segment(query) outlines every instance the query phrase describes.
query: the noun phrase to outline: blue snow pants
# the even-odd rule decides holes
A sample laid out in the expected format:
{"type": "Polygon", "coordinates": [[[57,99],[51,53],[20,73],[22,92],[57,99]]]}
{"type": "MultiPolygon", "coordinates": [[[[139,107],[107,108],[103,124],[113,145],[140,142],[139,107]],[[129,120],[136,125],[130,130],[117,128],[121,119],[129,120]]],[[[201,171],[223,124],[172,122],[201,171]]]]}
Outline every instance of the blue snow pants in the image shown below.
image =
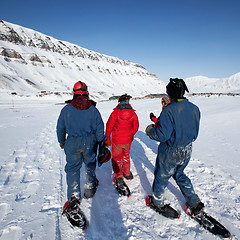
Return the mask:
{"type": "Polygon", "coordinates": [[[70,201],[72,194],[77,198],[81,198],[80,179],[80,170],[84,162],[85,164],[85,186],[88,188],[92,188],[96,181],[96,172],[95,174],[96,166],[97,140],[95,134],[87,137],[68,137],[66,141],[64,146],[64,150],[66,155],[66,164],[65,168],[67,185],[67,196],[70,201]]]}
{"type": "Polygon", "coordinates": [[[184,170],[188,164],[191,157],[192,149],[192,143],[184,147],[170,147],[164,142],[159,145],[157,158],[154,172],[155,178],[153,184],[153,202],[156,206],[160,207],[164,205],[163,195],[165,187],[167,186],[169,178],[173,177],[180,189],[188,204],[192,207],[198,204],[200,200],[198,196],[195,192],[192,185],[191,180],[185,175],[184,170]]]}

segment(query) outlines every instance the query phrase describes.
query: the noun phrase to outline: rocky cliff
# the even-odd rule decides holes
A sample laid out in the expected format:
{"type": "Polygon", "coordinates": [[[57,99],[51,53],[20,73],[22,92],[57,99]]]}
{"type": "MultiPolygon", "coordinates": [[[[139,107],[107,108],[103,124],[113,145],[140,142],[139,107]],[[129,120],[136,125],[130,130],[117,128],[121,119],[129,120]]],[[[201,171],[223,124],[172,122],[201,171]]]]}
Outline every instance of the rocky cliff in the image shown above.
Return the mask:
{"type": "Polygon", "coordinates": [[[58,40],[50,36],[13,24],[0,20],[0,92],[13,92],[24,95],[31,94],[37,94],[40,92],[52,92],[59,94],[71,92],[73,84],[79,80],[84,81],[89,87],[89,91],[95,98],[104,99],[108,98],[113,95],[118,95],[126,92],[134,96],[142,96],[151,93],[160,93],[165,91],[165,84],[155,75],[148,72],[142,65],[126,60],[121,60],[116,57],[109,56],[89,50],[68,42],[58,40]]]}

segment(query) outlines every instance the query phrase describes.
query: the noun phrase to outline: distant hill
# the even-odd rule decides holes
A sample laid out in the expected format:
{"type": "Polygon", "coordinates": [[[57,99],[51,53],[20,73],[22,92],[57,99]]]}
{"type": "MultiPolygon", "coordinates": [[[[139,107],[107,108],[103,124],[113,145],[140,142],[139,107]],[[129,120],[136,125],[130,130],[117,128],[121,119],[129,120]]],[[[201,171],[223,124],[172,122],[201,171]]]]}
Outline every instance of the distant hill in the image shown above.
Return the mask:
{"type": "Polygon", "coordinates": [[[185,79],[187,85],[189,89],[190,93],[236,93],[240,93],[240,72],[234,75],[233,75],[228,78],[210,78],[202,76],[197,76],[185,79]]]}

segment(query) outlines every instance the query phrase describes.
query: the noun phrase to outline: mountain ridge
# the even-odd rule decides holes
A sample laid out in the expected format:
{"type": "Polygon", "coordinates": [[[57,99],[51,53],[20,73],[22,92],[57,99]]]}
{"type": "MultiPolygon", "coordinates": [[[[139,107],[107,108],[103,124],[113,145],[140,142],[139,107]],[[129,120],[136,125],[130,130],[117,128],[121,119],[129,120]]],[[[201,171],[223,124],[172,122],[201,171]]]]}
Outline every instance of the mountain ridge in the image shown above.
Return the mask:
{"type": "Polygon", "coordinates": [[[21,26],[0,20],[0,92],[7,92],[16,91],[16,93],[25,95],[42,91],[70,92],[74,83],[79,80],[85,81],[92,93],[93,97],[100,99],[105,99],[111,96],[121,94],[126,92],[134,96],[142,96],[154,92],[165,92],[165,84],[155,75],[147,71],[142,65],[125,60],[120,60],[119,58],[105,55],[86,49],[74,44],[58,40],[52,37],[21,26]]]}
{"type": "Polygon", "coordinates": [[[133,63],[128,60],[121,60],[116,57],[108,56],[107,55],[92,51],[69,42],[61,40],[58,40],[50,36],[38,32],[31,29],[19,26],[11,23],[7,23],[0,19],[0,23],[6,29],[5,34],[0,33],[0,40],[7,41],[25,46],[34,47],[64,54],[76,56],[84,58],[90,58],[88,59],[99,61],[99,59],[103,59],[109,61],[110,58],[112,63],[118,63],[127,65],[129,64],[133,64],[137,67],[144,68],[141,64],[133,63]],[[13,28],[13,27],[17,28],[23,32],[22,36],[17,33],[13,28]]]}

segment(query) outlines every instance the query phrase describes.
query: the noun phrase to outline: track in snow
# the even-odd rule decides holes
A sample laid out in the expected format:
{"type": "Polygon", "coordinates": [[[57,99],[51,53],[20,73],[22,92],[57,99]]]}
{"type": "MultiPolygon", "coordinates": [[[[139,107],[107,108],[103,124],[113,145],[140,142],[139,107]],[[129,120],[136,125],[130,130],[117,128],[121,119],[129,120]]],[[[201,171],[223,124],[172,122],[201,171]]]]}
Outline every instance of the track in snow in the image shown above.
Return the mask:
{"type": "MultiPolygon", "coordinates": [[[[26,142],[25,147],[14,151],[0,168],[0,191],[1,195],[0,212],[1,228],[0,239],[90,239],[177,239],[213,239],[219,239],[206,231],[184,214],[183,210],[185,202],[173,179],[169,184],[165,194],[166,198],[181,214],[181,218],[175,221],[167,219],[155,213],[145,205],[145,198],[151,191],[155,161],[158,144],[150,140],[143,132],[139,131],[132,145],[131,157],[132,171],[135,178],[131,181],[126,181],[132,192],[131,198],[119,197],[112,185],[113,174],[110,162],[97,169],[97,176],[100,182],[98,190],[94,198],[89,200],[83,199],[81,205],[82,209],[86,215],[89,222],[88,228],[83,232],[72,228],[61,214],[63,204],[66,200],[66,188],[64,168],[65,162],[64,154],[57,144],[55,130],[55,122],[52,122],[33,139],[26,142]]],[[[239,194],[240,188],[232,178],[226,175],[223,170],[210,168],[197,159],[192,159],[186,171],[193,183],[196,190],[206,205],[206,210],[223,223],[233,234],[233,239],[237,239],[240,232],[238,228],[240,219],[240,198],[239,194]]],[[[82,188],[85,179],[81,178],[82,188]]]]}

